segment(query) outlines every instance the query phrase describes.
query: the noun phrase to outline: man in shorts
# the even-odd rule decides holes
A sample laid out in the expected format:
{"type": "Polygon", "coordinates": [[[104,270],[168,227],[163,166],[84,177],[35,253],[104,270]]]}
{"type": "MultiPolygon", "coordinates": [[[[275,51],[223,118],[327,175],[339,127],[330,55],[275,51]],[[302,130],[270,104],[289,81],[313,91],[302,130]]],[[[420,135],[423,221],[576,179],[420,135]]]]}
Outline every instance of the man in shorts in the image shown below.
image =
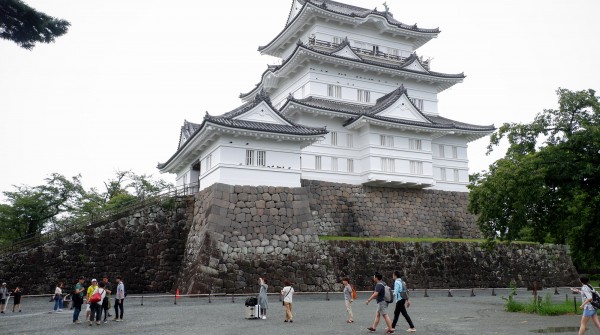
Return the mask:
{"type": "Polygon", "coordinates": [[[90,299],[93,293],[98,286],[98,283],[96,279],[92,279],[91,284],[88,288],[87,290],[86,301],[86,321],[90,321],[91,307],[90,303],[90,299]]]}
{"type": "Polygon", "coordinates": [[[382,274],[377,272],[373,277],[373,281],[375,284],[374,292],[373,293],[366,302],[367,306],[370,301],[375,299],[377,303],[377,310],[375,318],[373,323],[371,327],[367,328],[371,333],[375,332],[381,317],[383,317],[387,325],[386,334],[393,334],[392,325],[391,319],[389,317],[387,311],[388,303],[384,300],[385,294],[385,288],[386,284],[382,280],[382,274]]]}

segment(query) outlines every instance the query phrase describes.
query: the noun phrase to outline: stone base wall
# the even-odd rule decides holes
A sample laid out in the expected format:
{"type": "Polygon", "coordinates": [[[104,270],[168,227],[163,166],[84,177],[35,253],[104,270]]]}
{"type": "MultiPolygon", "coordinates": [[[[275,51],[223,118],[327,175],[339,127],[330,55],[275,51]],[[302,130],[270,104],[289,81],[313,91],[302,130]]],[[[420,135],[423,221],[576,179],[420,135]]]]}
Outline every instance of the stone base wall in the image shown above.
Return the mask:
{"type": "Polygon", "coordinates": [[[232,186],[217,183],[191,197],[180,198],[146,208],[132,215],[38,247],[11,255],[0,256],[0,277],[13,285],[22,284],[28,293],[51,293],[58,279],[73,284],[78,276],[99,277],[105,272],[111,277],[122,275],[129,292],[174,292],[177,287],[181,293],[231,293],[256,292],[258,276],[268,277],[271,293],[281,289],[285,280],[291,280],[299,291],[332,291],[341,289],[340,279],[348,275],[363,290],[372,290],[370,279],[375,271],[381,271],[389,282],[393,270],[403,271],[412,288],[508,287],[512,281],[519,286],[529,286],[534,280],[545,286],[575,285],[577,274],[565,247],[548,245],[498,245],[495,250],[487,251],[476,243],[419,243],[322,241],[319,235],[451,237],[477,237],[475,218],[466,212],[467,194],[453,192],[375,188],[308,181],[303,181],[303,186],[297,188],[232,186]]]}
{"type": "Polygon", "coordinates": [[[40,293],[52,293],[58,281],[64,281],[67,293],[76,282],[79,276],[84,276],[90,280],[106,274],[113,280],[115,276],[121,275],[127,286],[128,292],[165,292],[171,290],[180,271],[185,242],[191,222],[191,213],[193,209],[193,202],[190,197],[172,199],[164,203],[150,206],[131,215],[45,244],[40,246],[10,255],[0,255],[0,275],[13,289],[15,285],[21,285],[27,294],[40,293]]]}
{"type": "Polygon", "coordinates": [[[477,238],[481,236],[476,223],[476,217],[467,211],[468,199],[468,193],[418,189],[406,189],[375,187],[356,185],[340,184],[318,181],[302,180],[302,186],[308,190],[310,208],[321,235],[355,236],[425,237],[462,238],[477,238]]]}

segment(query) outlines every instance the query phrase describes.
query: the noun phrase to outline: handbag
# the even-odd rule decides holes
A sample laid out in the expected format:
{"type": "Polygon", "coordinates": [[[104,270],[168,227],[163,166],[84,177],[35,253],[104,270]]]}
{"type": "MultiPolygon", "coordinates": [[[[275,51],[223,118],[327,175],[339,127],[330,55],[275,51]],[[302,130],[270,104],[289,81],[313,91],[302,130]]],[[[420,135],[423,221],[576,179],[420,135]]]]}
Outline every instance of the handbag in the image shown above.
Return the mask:
{"type": "Polygon", "coordinates": [[[95,293],[90,297],[90,303],[96,303],[101,301],[102,300],[102,296],[100,292],[99,291],[95,293]]]}
{"type": "Polygon", "coordinates": [[[53,300],[56,300],[54,301],[59,300],[59,294],[55,294],[53,298],[53,300]]]}

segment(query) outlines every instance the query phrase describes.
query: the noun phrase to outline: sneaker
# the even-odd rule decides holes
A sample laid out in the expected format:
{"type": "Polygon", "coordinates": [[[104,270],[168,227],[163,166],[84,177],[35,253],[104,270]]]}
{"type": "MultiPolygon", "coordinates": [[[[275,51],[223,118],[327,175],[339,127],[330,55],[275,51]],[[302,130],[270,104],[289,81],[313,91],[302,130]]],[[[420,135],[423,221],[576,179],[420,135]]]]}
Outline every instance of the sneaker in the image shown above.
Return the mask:
{"type": "Polygon", "coordinates": [[[96,325],[100,326],[98,325],[102,324],[98,321],[96,323],[96,325]]]}
{"type": "Polygon", "coordinates": [[[92,326],[92,322],[90,320],[89,325],[90,326],[92,326]]]}
{"type": "Polygon", "coordinates": [[[289,320],[290,323],[293,323],[293,320],[289,320]]]}
{"type": "Polygon", "coordinates": [[[265,318],[266,320],[266,316],[262,316],[263,321],[265,318]]]}
{"type": "Polygon", "coordinates": [[[388,330],[387,329],[386,334],[394,334],[394,331],[392,330],[388,330]]]}
{"type": "Polygon", "coordinates": [[[410,328],[405,331],[407,332],[416,332],[416,329],[414,328],[410,328]]]}
{"type": "Polygon", "coordinates": [[[118,321],[118,318],[116,317],[111,320],[113,321],[118,321]]]}
{"type": "Polygon", "coordinates": [[[368,331],[372,333],[373,333],[377,330],[374,328],[370,327],[366,329],[368,330],[368,331]]]}
{"type": "Polygon", "coordinates": [[[285,320],[283,321],[287,323],[288,321],[289,320],[285,320]]]}
{"type": "Polygon", "coordinates": [[[104,320],[103,323],[107,323],[107,320],[104,320]]]}

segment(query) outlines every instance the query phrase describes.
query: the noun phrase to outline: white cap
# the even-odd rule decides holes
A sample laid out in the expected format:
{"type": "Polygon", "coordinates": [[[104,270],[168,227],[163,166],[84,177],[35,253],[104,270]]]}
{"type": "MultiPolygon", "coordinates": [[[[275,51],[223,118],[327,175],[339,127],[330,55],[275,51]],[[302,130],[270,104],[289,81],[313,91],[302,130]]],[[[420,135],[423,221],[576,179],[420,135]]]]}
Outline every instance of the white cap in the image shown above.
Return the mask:
{"type": "Polygon", "coordinates": [[[97,282],[97,280],[96,279],[92,279],[91,282],[97,282]]]}

